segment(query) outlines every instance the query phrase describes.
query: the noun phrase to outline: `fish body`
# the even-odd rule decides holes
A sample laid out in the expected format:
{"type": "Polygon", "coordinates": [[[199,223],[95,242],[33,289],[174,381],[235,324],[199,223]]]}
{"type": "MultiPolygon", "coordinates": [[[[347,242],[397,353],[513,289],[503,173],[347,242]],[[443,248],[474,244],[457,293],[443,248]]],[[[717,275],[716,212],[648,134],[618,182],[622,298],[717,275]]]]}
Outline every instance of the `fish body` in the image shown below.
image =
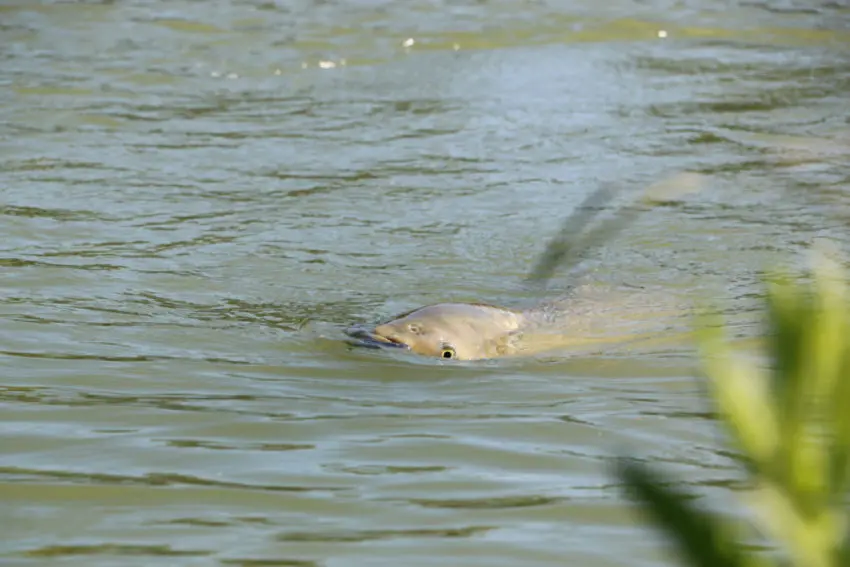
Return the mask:
{"type": "MultiPolygon", "coordinates": [[[[356,326],[345,331],[357,345],[378,348],[403,348],[422,355],[447,359],[473,360],[540,353],[564,347],[630,343],[657,336],[665,326],[659,324],[659,315],[672,312],[670,302],[633,288],[625,294],[608,290],[600,294],[596,286],[577,286],[556,300],[543,302],[525,310],[517,310],[481,303],[442,303],[424,306],[372,327],[356,326]]],[[[674,203],[682,195],[697,191],[703,184],[702,176],[684,173],[650,186],[631,204],[617,208],[605,219],[596,218],[618,192],[608,187],[602,187],[589,194],[564,223],[561,229],[546,248],[526,282],[537,286],[549,279],[556,267],[575,264],[589,251],[602,245],[629,225],[643,212],[657,205],[674,203]]]]}
{"type": "Polygon", "coordinates": [[[440,303],[419,308],[372,327],[352,327],[346,333],[363,346],[403,348],[420,355],[447,359],[474,360],[538,354],[560,349],[571,349],[640,342],[656,337],[670,326],[672,319],[682,314],[684,310],[664,303],[656,296],[636,290],[616,290],[603,286],[585,286],[560,299],[544,302],[525,310],[516,310],[493,305],[473,303],[440,303]]]}

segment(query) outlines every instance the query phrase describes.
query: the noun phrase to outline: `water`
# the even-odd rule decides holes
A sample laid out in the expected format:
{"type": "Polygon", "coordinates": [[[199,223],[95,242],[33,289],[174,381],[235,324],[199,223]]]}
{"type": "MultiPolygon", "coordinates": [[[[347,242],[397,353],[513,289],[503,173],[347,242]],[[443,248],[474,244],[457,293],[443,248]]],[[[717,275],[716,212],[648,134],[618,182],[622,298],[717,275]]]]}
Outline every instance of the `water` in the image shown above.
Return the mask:
{"type": "MultiPolygon", "coordinates": [[[[512,303],[533,299],[518,285],[563,219],[591,190],[607,183],[636,188],[685,170],[704,174],[708,187],[685,205],[651,212],[594,256],[595,276],[675,295],[721,299],[740,333],[757,333],[753,308],[759,269],[795,261],[817,236],[847,244],[850,62],[850,12],[844,3],[814,2],[399,2],[238,2],[4,3],[0,10],[2,104],[0,108],[0,306],[2,558],[8,565],[237,565],[340,566],[413,565],[669,565],[664,545],[632,512],[609,468],[609,456],[623,450],[661,464],[717,503],[729,501],[738,470],[727,457],[696,380],[695,361],[685,353],[567,356],[453,365],[346,347],[340,330],[434,301],[473,300],[512,303]]],[[[568,283],[562,273],[550,284],[553,291],[568,283]]]]}

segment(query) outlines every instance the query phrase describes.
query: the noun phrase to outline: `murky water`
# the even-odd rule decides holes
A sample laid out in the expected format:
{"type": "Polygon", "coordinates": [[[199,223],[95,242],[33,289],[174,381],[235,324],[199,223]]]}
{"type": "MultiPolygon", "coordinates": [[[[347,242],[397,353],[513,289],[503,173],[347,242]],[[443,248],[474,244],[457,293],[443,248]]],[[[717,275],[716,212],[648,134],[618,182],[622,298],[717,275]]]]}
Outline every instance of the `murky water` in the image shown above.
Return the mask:
{"type": "MultiPolygon", "coordinates": [[[[751,310],[759,269],[797,258],[816,236],[846,242],[850,161],[850,10],[844,2],[461,2],[263,2],[4,3],[1,7],[0,350],[2,557],[6,565],[38,565],[60,558],[68,565],[283,565],[296,566],[457,565],[661,565],[670,561],[661,542],[632,514],[608,468],[608,456],[623,449],[668,466],[688,484],[722,501],[737,476],[695,382],[694,360],[684,351],[626,355],[606,353],[452,365],[346,347],[340,329],[434,301],[469,300],[515,303],[531,299],[518,285],[563,219],[588,192],[607,182],[637,189],[685,169],[706,175],[709,186],[684,206],[654,210],[593,257],[595,276],[678,296],[722,298],[743,333],[756,333],[751,310]]],[[[563,273],[549,287],[567,284],[563,273]]]]}

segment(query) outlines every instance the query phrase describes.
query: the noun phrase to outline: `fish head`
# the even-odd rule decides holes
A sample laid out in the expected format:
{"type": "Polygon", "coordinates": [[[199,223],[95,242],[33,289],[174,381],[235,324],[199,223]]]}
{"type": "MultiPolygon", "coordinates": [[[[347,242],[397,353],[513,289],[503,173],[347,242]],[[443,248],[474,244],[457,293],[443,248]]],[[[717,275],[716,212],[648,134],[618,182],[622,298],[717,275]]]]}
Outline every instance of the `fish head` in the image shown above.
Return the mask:
{"type": "Polygon", "coordinates": [[[361,346],[405,348],[417,354],[445,359],[474,360],[496,357],[505,353],[506,340],[521,325],[522,315],[513,311],[485,304],[455,303],[441,303],[420,308],[378,325],[371,329],[360,327],[348,329],[347,334],[356,339],[361,346]]]}

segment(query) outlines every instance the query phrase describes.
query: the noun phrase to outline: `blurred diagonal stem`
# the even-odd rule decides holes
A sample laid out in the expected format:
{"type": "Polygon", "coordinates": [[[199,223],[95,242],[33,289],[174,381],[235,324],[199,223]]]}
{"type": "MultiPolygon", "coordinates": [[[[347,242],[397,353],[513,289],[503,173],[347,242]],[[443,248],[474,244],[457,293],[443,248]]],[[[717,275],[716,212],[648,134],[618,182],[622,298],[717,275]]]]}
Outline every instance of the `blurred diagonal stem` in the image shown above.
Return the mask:
{"type": "Polygon", "coordinates": [[[557,268],[572,269],[589,254],[612,240],[621,232],[634,223],[641,214],[663,204],[676,202],[685,195],[700,190],[705,182],[701,175],[689,172],[682,172],[652,184],[643,190],[634,202],[614,208],[608,217],[598,220],[594,227],[593,222],[622,191],[610,186],[603,186],[590,193],[563,222],[560,230],[548,244],[526,279],[526,284],[544,287],[557,268]]]}

